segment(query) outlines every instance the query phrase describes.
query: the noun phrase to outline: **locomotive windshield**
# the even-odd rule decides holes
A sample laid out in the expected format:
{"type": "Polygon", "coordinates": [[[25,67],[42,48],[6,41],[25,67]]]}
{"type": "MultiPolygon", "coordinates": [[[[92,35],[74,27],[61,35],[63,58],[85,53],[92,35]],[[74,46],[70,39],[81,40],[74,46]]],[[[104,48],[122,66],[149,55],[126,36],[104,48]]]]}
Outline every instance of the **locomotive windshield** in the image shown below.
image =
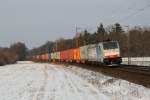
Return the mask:
{"type": "Polygon", "coordinates": [[[104,45],[103,46],[104,50],[113,49],[119,48],[118,47],[118,46],[117,42],[106,42],[102,44],[104,45]]]}

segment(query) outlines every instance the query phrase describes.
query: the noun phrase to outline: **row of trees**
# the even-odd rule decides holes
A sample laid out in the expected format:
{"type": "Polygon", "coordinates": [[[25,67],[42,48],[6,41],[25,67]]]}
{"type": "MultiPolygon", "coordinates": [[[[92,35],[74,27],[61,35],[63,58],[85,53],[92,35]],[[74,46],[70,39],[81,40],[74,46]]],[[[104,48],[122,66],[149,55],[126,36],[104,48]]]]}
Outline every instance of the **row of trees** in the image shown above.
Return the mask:
{"type": "Polygon", "coordinates": [[[0,48],[0,65],[11,64],[9,63],[14,63],[19,60],[25,60],[27,51],[25,50],[27,50],[25,44],[23,43],[17,42],[19,43],[16,43],[12,45],[8,48],[0,48]]]}
{"type": "Polygon", "coordinates": [[[48,52],[59,51],[67,49],[79,47],[85,45],[96,43],[108,40],[112,40],[119,41],[122,56],[135,56],[133,57],[140,56],[150,56],[150,51],[149,53],[150,47],[150,28],[144,28],[136,27],[131,29],[127,31],[125,31],[119,23],[117,23],[113,25],[106,28],[104,28],[103,24],[101,24],[97,27],[97,31],[93,33],[91,33],[86,30],[84,30],[84,32],[77,33],[76,36],[71,39],[62,39],[64,38],[59,39],[54,42],[50,41],[40,47],[32,49],[30,52],[31,56],[32,55],[40,54],[48,52]]]}
{"type": "Polygon", "coordinates": [[[84,32],[77,33],[72,39],[65,39],[61,38],[55,41],[49,41],[43,45],[37,48],[35,48],[27,52],[27,49],[25,44],[19,42],[12,45],[8,48],[0,48],[0,65],[11,63],[14,63],[19,60],[26,60],[26,58],[30,58],[33,55],[41,54],[45,53],[49,52],[48,53],[56,51],[66,50],[67,49],[79,47],[85,45],[96,43],[108,40],[114,40],[119,42],[122,56],[124,57],[129,56],[137,57],[138,56],[150,56],[150,28],[146,28],[136,27],[131,29],[127,31],[125,31],[119,23],[117,23],[113,25],[106,28],[101,24],[97,27],[97,31],[93,33],[91,33],[86,30],[84,30],[84,32]],[[28,57],[27,55],[28,53],[28,57]]]}
{"type": "Polygon", "coordinates": [[[3,65],[7,64],[14,63],[16,62],[17,56],[15,52],[13,52],[8,48],[1,48],[0,51],[0,66],[3,65]]]}

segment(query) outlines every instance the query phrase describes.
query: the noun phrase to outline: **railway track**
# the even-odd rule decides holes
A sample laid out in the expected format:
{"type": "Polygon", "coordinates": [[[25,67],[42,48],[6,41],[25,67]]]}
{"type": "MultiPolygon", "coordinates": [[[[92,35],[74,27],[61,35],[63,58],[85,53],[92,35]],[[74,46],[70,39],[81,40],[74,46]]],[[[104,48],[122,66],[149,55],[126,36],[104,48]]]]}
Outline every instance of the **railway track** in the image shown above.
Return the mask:
{"type": "Polygon", "coordinates": [[[61,63],[63,66],[70,67],[72,66],[79,67],[90,70],[96,72],[100,73],[113,77],[129,81],[133,83],[134,83],[145,86],[146,87],[150,88],[150,66],[144,66],[130,65],[120,64],[122,65],[117,65],[109,66],[103,65],[87,64],[71,63],[60,62],[56,63],[53,64],[58,64],[60,65],[61,63]]]}
{"type": "MultiPolygon", "coordinates": [[[[108,70],[106,69],[112,70],[110,69],[114,70],[118,70],[132,73],[136,74],[140,74],[150,76],[150,66],[146,66],[132,65],[121,64],[119,65],[110,65],[112,66],[108,65],[110,66],[106,65],[93,65],[85,64],[87,65],[79,64],[71,64],[72,65],[76,65],[80,67],[88,68],[89,69],[94,70],[95,67],[96,70],[95,71],[99,69],[101,70],[102,69],[108,70]]],[[[70,64],[65,64],[68,66],[70,64]]]]}
{"type": "Polygon", "coordinates": [[[86,68],[94,70],[95,67],[96,70],[100,69],[104,69],[108,70],[106,69],[112,70],[110,69],[114,70],[118,70],[122,71],[129,72],[137,74],[149,75],[150,77],[150,66],[146,66],[132,65],[121,64],[119,65],[98,65],[84,64],[70,63],[71,64],[66,63],[62,63],[60,64],[65,64],[66,66],[71,65],[76,65],[77,66],[86,68]]]}
{"type": "Polygon", "coordinates": [[[112,66],[118,70],[132,72],[137,74],[150,75],[150,66],[144,66],[130,65],[122,65],[124,64],[117,66],[112,66]]]}

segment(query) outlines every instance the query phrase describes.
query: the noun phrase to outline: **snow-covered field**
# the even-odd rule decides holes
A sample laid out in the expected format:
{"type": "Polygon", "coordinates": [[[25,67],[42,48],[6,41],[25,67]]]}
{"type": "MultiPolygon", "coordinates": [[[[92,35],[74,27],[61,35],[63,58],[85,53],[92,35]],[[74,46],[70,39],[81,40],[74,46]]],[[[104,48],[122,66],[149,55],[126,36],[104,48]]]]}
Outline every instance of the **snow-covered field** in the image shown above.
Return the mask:
{"type": "Polygon", "coordinates": [[[142,86],[138,85],[122,80],[103,75],[104,74],[94,72],[86,69],[81,68],[74,66],[69,66],[59,65],[44,63],[43,64],[30,62],[18,62],[17,64],[2,66],[0,66],[0,100],[149,100],[150,96],[150,89],[142,86]]]}

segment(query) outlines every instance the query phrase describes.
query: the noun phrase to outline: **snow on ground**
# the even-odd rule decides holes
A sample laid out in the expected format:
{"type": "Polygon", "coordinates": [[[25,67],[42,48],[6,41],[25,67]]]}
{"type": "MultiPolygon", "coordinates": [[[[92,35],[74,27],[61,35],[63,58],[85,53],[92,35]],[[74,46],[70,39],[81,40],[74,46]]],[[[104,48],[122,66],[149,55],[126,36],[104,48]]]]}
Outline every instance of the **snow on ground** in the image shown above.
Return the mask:
{"type": "Polygon", "coordinates": [[[138,85],[122,80],[114,78],[95,72],[75,66],[69,66],[59,65],[44,63],[43,64],[30,62],[18,62],[17,64],[2,66],[0,66],[0,100],[149,100],[150,96],[150,89],[142,86],[138,85]]]}
{"type": "Polygon", "coordinates": [[[109,98],[103,94],[99,92],[96,88],[78,76],[66,70],[63,67],[49,64],[29,63],[20,63],[12,65],[2,66],[0,68],[0,100],[109,100],[109,98]]]}
{"type": "Polygon", "coordinates": [[[123,58],[122,59],[123,63],[121,64],[128,64],[128,61],[129,61],[129,64],[133,65],[137,65],[150,66],[150,57],[131,57],[127,58],[129,57],[125,57],[123,58]],[[128,60],[128,59],[129,59],[129,60],[128,60]]]}
{"type": "Polygon", "coordinates": [[[78,75],[84,79],[85,80],[89,82],[87,83],[90,83],[95,86],[95,88],[99,89],[100,93],[102,93],[107,96],[112,100],[150,100],[150,90],[149,88],[145,88],[144,86],[139,85],[123,80],[119,79],[104,75],[98,72],[94,72],[90,70],[79,67],[74,66],[70,66],[66,68],[71,71],[77,75],[78,75]]]}

